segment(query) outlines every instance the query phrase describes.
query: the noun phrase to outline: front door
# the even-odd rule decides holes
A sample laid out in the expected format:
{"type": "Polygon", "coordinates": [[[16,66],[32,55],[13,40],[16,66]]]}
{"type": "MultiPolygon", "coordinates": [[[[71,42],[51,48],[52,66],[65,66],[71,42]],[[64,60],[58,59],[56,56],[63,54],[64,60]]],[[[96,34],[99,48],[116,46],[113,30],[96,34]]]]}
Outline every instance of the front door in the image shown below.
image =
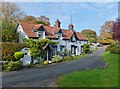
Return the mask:
{"type": "Polygon", "coordinates": [[[71,53],[72,55],[76,55],[76,49],[77,47],[73,45],[71,45],[71,53]]]}

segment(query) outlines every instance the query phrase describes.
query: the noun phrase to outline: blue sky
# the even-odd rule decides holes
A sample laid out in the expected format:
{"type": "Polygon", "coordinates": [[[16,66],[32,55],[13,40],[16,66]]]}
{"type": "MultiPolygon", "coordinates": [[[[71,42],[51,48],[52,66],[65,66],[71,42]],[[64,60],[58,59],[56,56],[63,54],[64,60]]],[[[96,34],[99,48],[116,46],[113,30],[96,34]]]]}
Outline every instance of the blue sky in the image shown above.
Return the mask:
{"type": "Polygon", "coordinates": [[[96,31],[97,35],[99,35],[99,31],[101,27],[106,21],[115,20],[118,16],[118,3],[116,2],[17,2],[18,6],[19,5],[26,15],[32,15],[36,17],[43,15],[44,15],[51,19],[50,20],[52,27],[55,23],[56,19],[59,19],[61,22],[61,28],[68,29],[68,26],[71,22],[71,13],[72,15],[72,22],[74,25],[75,32],[76,31],[81,32],[82,30],[87,29],[91,29],[96,31]]]}

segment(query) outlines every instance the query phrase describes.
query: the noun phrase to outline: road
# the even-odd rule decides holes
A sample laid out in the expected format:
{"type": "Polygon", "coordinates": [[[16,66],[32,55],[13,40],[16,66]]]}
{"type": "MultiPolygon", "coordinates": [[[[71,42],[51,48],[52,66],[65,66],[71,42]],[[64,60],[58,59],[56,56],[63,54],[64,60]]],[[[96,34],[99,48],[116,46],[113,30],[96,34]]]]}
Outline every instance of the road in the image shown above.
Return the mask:
{"type": "Polygon", "coordinates": [[[101,53],[105,51],[106,47],[103,47],[101,48],[97,51],[84,58],[82,58],[79,60],[74,60],[72,61],[59,63],[54,65],[55,64],[52,64],[42,68],[34,68],[26,70],[15,71],[11,72],[3,72],[2,79],[3,83],[2,83],[3,85],[1,86],[6,87],[25,87],[23,86],[28,87],[41,87],[56,86],[54,83],[55,83],[56,78],[60,76],[61,75],[75,71],[80,70],[82,70],[94,68],[101,68],[105,67],[106,64],[102,58],[100,57],[101,53]]]}

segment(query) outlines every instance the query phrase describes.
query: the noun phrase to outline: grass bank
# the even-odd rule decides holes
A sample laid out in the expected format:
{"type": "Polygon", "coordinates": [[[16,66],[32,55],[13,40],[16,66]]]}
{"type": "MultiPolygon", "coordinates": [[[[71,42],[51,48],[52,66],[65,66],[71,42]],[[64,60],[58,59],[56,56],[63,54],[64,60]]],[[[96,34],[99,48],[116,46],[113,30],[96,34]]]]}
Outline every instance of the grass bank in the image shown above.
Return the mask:
{"type": "Polygon", "coordinates": [[[66,74],[60,77],[59,78],[57,81],[58,88],[59,87],[118,87],[118,59],[120,56],[120,55],[114,54],[109,53],[111,52],[104,52],[102,55],[102,56],[107,63],[109,65],[104,69],[95,69],[89,70],[77,71],[72,73],[66,74]]]}

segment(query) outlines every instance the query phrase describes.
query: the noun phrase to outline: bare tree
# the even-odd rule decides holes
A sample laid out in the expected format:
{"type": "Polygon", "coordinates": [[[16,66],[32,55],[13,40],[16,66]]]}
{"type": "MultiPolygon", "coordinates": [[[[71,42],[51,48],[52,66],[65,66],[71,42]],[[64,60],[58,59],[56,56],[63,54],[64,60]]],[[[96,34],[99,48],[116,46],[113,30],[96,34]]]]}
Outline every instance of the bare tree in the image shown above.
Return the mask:
{"type": "Polygon", "coordinates": [[[10,22],[14,22],[15,21],[19,18],[20,18],[24,15],[19,6],[18,7],[16,3],[8,2],[2,2],[2,15],[1,13],[2,20],[10,22]]]}

